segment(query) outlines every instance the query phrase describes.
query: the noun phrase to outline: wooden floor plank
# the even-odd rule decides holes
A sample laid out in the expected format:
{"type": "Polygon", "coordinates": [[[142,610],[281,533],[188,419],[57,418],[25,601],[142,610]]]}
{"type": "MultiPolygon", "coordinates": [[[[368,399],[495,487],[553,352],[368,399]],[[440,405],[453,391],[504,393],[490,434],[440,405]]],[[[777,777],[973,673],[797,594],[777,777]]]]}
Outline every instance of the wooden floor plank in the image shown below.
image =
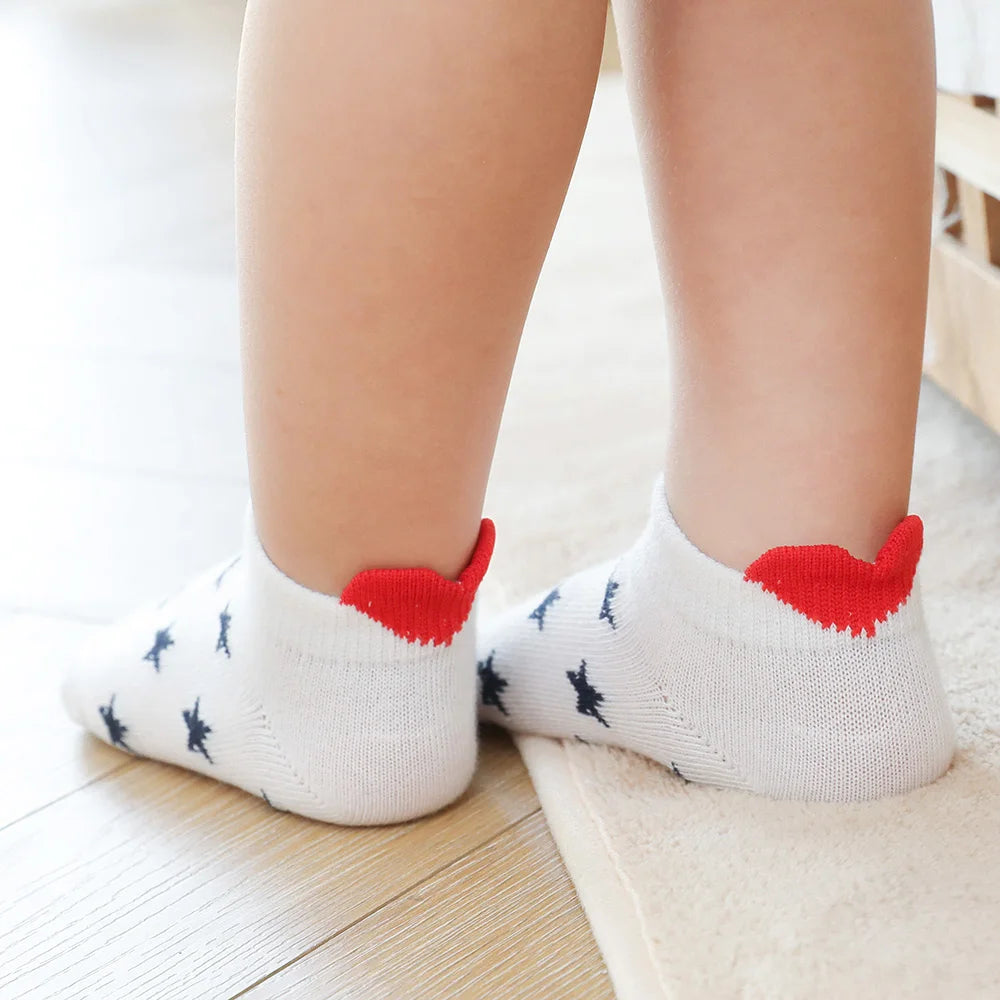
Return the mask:
{"type": "Polygon", "coordinates": [[[343,829],[275,812],[256,798],[185,771],[140,760],[0,832],[0,899],[0,996],[7,1000],[103,997],[155,1000],[229,997],[263,978],[536,810],[537,801],[517,752],[504,736],[488,735],[474,787],[461,803],[426,820],[389,828],[343,829]]]}
{"type": "Polygon", "coordinates": [[[442,1000],[502,997],[506,1000],[613,1000],[614,994],[568,876],[541,813],[536,813],[349,929],[245,994],[246,1000],[331,1000],[356,996],[378,1000],[442,1000]]]}
{"type": "Polygon", "coordinates": [[[0,622],[0,684],[6,696],[0,702],[0,761],[18,763],[3,769],[3,794],[0,798],[0,828],[125,765],[127,758],[99,741],[84,737],[62,709],[59,693],[59,675],[62,662],[92,626],[35,616],[9,615],[0,622]]]}
{"type": "Polygon", "coordinates": [[[4,468],[18,488],[0,491],[0,522],[18,527],[0,535],[0,606],[41,612],[56,617],[105,622],[128,613],[148,601],[156,601],[172,593],[205,568],[239,550],[248,493],[246,484],[96,470],[64,465],[49,466],[15,461],[4,468]]]}

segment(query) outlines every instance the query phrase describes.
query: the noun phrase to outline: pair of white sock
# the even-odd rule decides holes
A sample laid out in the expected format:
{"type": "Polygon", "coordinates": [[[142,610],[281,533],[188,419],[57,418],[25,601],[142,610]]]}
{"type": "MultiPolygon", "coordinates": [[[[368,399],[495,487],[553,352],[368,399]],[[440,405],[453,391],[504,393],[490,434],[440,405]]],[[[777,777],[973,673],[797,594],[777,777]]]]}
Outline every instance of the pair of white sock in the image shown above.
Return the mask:
{"type": "Polygon", "coordinates": [[[894,531],[875,563],[862,562],[834,545],[771,549],[740,575],[696,550],[672,519],[661,482],[656,485],[647,530],[619,560],[581,572],[487,625],[476,647],[473,600],[492,553],[493,525],[486,520],[468,567],[457,582],[425,570],[373,570],[358,575],[339,598],[313,593],[287,578],[267,559],[248,515],[242,556],[210,571],[173,599],[108,628],[71,668],[63,691],[69,712],[80,724],[121,749],[187,767],[262,796],[277,808],[344,825],[403,821],[436,810],[461,795],[475,768],[477,700],[480,718],[519,731],[614,744],[647,755],[686,779],[787,798],[852,801],[901,793],[936,779],[948,767],[953,751],[952,723],[926,630],[915,575],[922,542],[920,519],[910,516],[894,531]]]}

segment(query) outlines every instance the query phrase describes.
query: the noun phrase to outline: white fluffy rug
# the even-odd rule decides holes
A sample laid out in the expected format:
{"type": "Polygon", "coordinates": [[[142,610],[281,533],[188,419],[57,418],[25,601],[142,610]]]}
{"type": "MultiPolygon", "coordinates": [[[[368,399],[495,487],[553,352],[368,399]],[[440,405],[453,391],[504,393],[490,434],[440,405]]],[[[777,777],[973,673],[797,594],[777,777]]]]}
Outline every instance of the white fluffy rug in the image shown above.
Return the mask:
{"type": "MultiPolygon", "coordinates": [[[[577,886],[621,1000],[672,998],[972,998],[1000,996],[1000,521],[1000,441],[930,386],[922,402],[913,508],[926,519],[927,542],[922,571],[927,608],[959,726],[960,751],[952,770],[939,783],[906,797],[857,806],[801,805],[687,785],[661,768],[624,752],[535,738],[520,743],[560,849],[577,886]]],[[[485,613],[623,548],[640,529],[663,448],[666,356],[659,298],[637,167],[620,80],[603,80],[584,151],[533,309],[501,437],[487,508],[499,523],[500,542],[484,600],[485,613]]]]}

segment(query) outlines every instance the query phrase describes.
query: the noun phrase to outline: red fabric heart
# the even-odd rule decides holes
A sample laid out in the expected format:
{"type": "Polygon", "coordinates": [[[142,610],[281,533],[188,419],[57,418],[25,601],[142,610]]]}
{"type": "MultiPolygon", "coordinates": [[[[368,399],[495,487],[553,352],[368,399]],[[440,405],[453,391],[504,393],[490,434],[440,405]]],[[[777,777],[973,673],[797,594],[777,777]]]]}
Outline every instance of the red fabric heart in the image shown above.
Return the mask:
{"type": "Polygon", "coordinates": [[[884,621],[906,601],[910,594],[923,543],[923,524],[917,515],[908,515],[893,531],[873,564],[854,557],[845,549],[836,545],[787,546],[770,549],[747,568],[744,579],[761,584],[764,589],[824,628],[834,626],[840,631],[849,629],[853,635],[874,635],[876,622],[884,621]]]}
{"type": "Polygon", "coordinates": [[[492,521],[484,518],[475,550],[468,565],[457,581],[452,581],[427,568],[401,569],[380,569],[363,571],[352,579],[341,595],[341,603],[352,606],[407,641],[449,645],[469,616],[476,593],[490,562],[495,542],[495,528],[492,521]]]}

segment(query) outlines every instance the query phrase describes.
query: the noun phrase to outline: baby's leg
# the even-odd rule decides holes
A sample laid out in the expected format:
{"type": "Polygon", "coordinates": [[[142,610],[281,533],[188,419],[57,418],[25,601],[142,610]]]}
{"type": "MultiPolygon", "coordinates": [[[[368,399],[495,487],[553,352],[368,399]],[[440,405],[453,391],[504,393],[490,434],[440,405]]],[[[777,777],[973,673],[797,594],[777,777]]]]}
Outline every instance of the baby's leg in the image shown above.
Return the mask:
{"type": "Polygon", "coordinates": [[[599,66],[604,21],[598,0],[506,0],[333,3],[322,0],[255,0],[248,11],[241,60],[237,129],[237,175],[248,441],[255,515],[263,545],[279,567],[313,589],[337,595],[357,571],[379,566],[427,566],[452,577],[464,567],[478,529],[488,469],[520,331],[581,142],[599,66]]]}
{"type": "Polygon", "coordinates": [[[475,669],[470,608],[492,547],[491,525],[479,526],[487,472],[521,327],[582,137],[600,59],[605,9],[597,0],[487,0],[465,5],[448,2],[331,4],[322,0],[254,0],[248,8],[241,58],[237,121],[237,197],[246,420],[253,504],[242,557],[210,571],[175,598],[109,630],[73,669],[66,688],[66,703],[79,722],[118,747],[195,769],[247,789],[281,808],[340,823],[376,823],[406,819],[442,806],[463,792],[475,763],[475,669]]]}
{"type": "Polygon", "coordinates": [[[665,290],[671,308],[674,392],[665,484],[657,485],[648,530],[622,558],[569,579],[512,612],[486,632],[480,654],[482,716],[513,728],[615,743],[651,756],[688,778],[788,797],[835,799],[869,798],[909,789],[938,777],[951,761],[952,727],[913,581],[922,541],[920,521],[907,512],[924,323],[931,199],[934,95],[930,5],[912,0],[767,0],[747,5],[708,0],[622,0],[617,10],[665,290]]]}
{"type": "Polygon", "coordinates": [[[661,271],[672,308],[674,400],[666,489],[679,524],[699,549],[740,571],[763,551],[778,544],[835,543],[871,560],[907,510],[925,317],[932,190],[935,92],[931,9],[926,0],[765,0],[743,5],[710,0],[621,0],[621,16],[631,95],[640,121],[645,173],[661,257],[661,271]]]}

